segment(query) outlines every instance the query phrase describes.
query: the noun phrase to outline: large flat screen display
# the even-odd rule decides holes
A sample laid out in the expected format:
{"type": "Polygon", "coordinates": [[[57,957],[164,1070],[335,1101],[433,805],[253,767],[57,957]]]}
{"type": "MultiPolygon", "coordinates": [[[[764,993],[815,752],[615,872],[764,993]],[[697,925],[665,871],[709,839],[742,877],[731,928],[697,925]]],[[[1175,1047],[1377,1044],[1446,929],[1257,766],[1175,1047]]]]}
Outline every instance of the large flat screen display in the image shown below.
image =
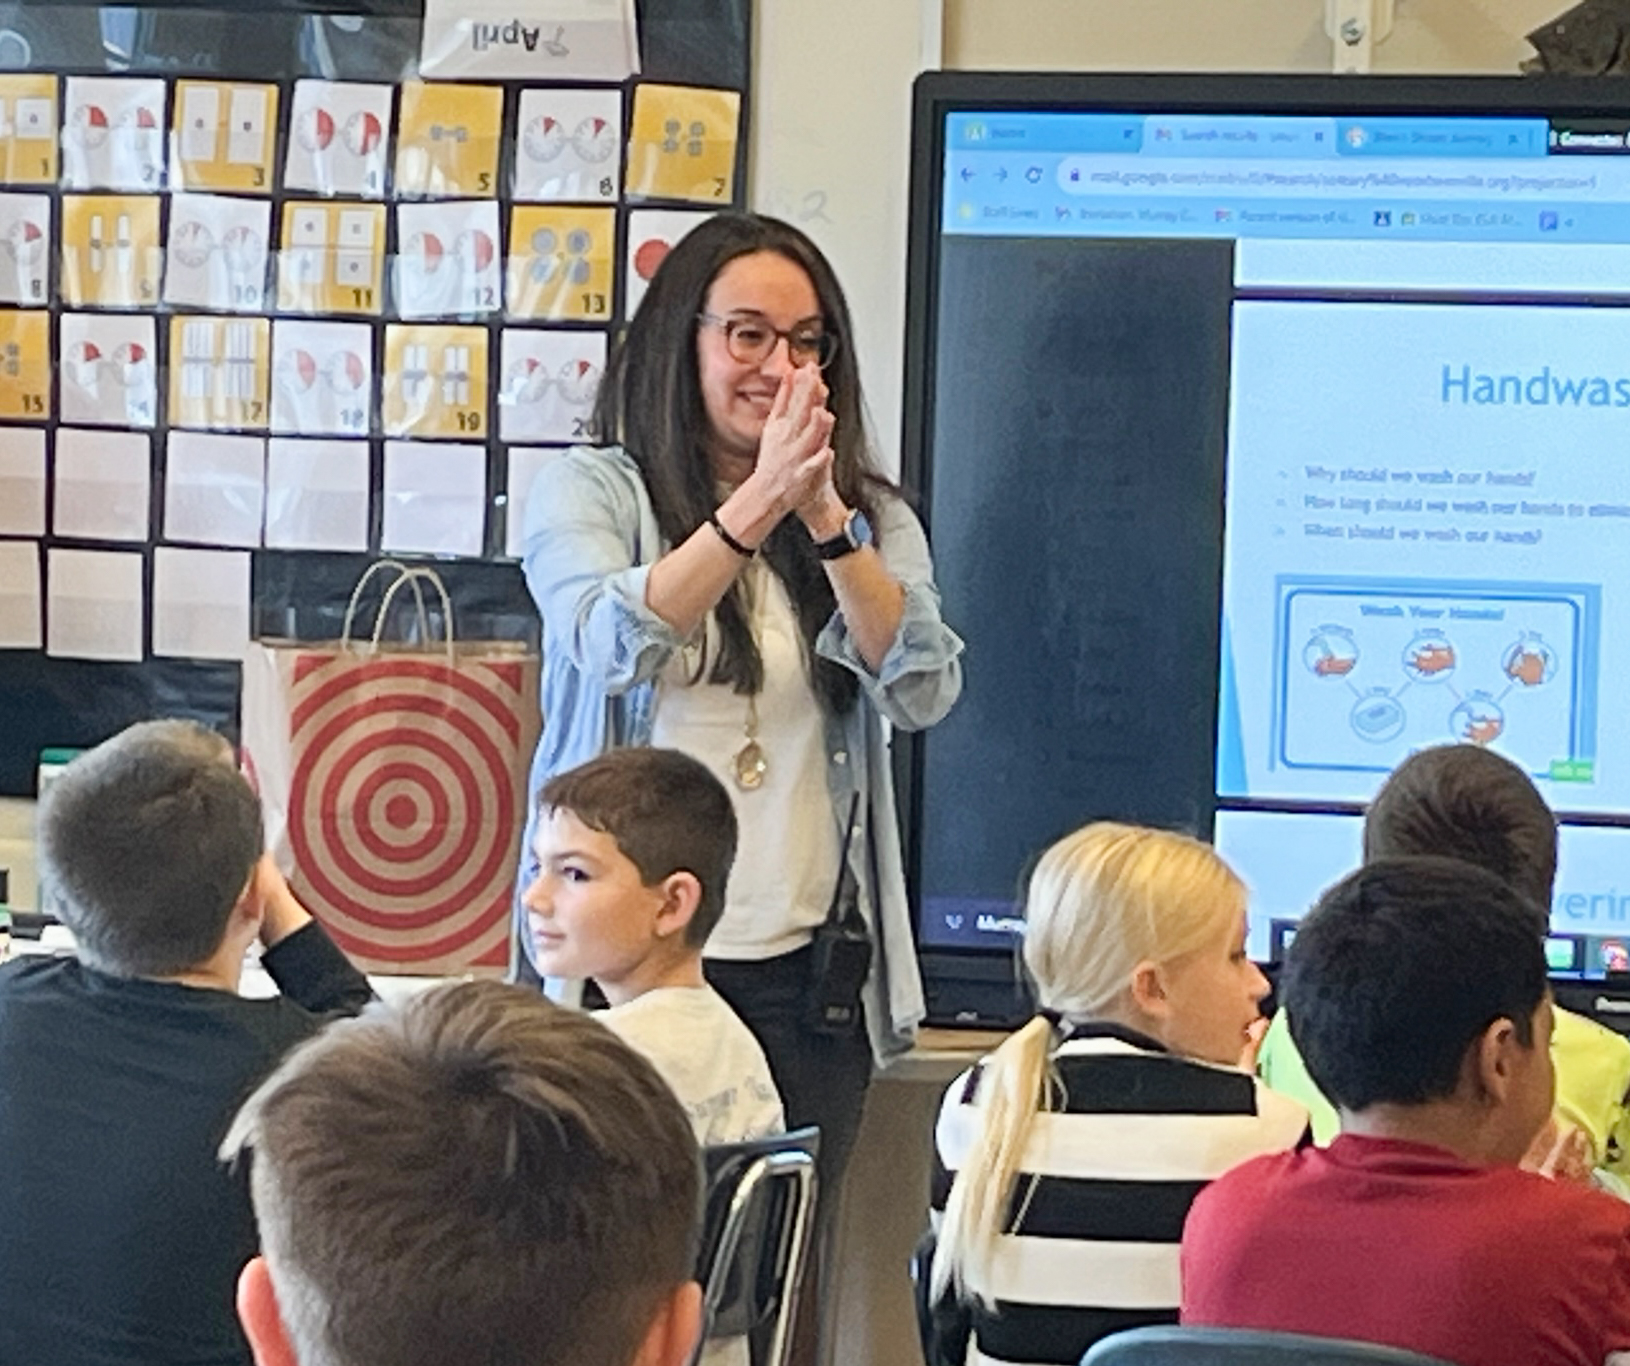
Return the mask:
{"type": "Polygon", "coordinates": [[[1412,82],[944,76],[925,78],[919,97],[908,400],[907,471],[921,486],[950,620],[970,640],[964,704],[911,752],[914,880],[924,950],[1008,952],[1026,858],[1083,819],[1114,816],[1184,826],[1212,838],[1252,886],[1251,951],[1272,959],[1318,892],[1357,862],[1363,807],[1395,764],[1424,745],[1484,745],[1520,763],[1563,819],[1552,963],[1561,972],[1630,966],[1630,721],[1616,712],[1630,668],[1630,120],[1588,89],[1511,80],[1412,82]]]}

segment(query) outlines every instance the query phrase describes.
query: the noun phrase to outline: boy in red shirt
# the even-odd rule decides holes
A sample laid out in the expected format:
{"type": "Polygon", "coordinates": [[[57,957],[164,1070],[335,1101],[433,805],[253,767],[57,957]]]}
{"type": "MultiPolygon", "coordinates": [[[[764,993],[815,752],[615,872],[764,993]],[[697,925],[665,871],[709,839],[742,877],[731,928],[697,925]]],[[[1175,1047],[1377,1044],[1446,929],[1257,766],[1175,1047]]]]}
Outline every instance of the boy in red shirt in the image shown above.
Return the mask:
{"type": "Polygon", "coordinates": [[[1605,1194],[1522,1171],[1517,1165],[1550,1115],[1555,1088],[1550,1055],[1551,1009],[1542,944],[1532,933],[1533,908],[1505,882],[1467,864],[1434,857],[1372,862],[1329,890],[1299,928],[1280,983],[1295,1041],[1317,1086],[1337,1105],[1343,1132],[1330,1146],[1260,1157],[1219,1178],[1196,1200],[1185,1226],[1182,1254],[1183,1322],[1368,1340],[1472,1366],[1630,1366],[1630,1206],[1605,1194]]]}

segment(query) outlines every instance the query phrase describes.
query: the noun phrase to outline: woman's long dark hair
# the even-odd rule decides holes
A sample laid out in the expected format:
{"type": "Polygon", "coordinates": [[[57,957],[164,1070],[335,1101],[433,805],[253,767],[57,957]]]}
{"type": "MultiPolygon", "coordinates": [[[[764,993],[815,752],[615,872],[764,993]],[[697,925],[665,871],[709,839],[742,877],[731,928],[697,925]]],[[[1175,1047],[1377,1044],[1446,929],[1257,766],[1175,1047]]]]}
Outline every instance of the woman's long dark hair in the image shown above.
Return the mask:
{"type": "MultiPolygon", "coordinates": [[[[710,431],[699,380],[697,321],[716,276],[735,258],[762,251],[774,252],[802,267],[814,286],[825,328],[839,337],[836,355],[822,375],[829,389],[827,405],[834,416],[834,484],[845,504],[862,510],[875,527],[875,491],[892,487],[876,469],[865,428],[864,410],[849,309],[832,267],[810,239],[789,224],[758,214],[718,214],[695,227],[669,252],[607,364],[591,422],[597,441],[621,444],[642,471],[664,540],[675,546],[694,533],[717,507],[716,482],[707,448],[710,431]]],[[[847,670],[814,654],[815,639],[836,608],[834,594],[804,526],[791,514],[777,526],[761,549],[766,561],[785,586],[797,614],[814,691],[828,712],[848,712],[858,697],[858,680],[847,670]]],[[[751,632],[742,584],[735,584],[716,608],[720,646],[709,681],[732,684],[739,694],[756,694],[763,686],[763,661],[751,632]]]]}

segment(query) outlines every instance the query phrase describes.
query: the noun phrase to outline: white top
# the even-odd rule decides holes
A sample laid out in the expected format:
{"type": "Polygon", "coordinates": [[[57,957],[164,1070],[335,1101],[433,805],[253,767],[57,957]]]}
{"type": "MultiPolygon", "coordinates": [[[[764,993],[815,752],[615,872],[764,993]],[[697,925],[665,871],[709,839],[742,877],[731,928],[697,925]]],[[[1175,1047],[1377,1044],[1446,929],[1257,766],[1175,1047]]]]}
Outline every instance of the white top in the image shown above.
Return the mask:
{"type": "MultiPolygon", "coordinates": [[[[824,919],[837,878],[841,842],[828,789],[824,714],[811,685],[795,611],[783,584],[761,559],[755,559],[743,575],[754,633],[764,664],[764,686],[757,698],[758,740],[768,764],[761,787],[746,791],[736,782],[734,760],[748,740],[749,700],[727,684],[691,683],[703,655],[701,631],[695,644],[675,652],[659,679],[651,744],[688,753],[706,765],[731,793],[739,826],[737,855],[728,882],[726,910],[705,946],[708,957],[742,960],[762,959],[792,952],[807,943],[824,919]]],[[[718,633],[711,614],[705,627],[707,669],[717,657],[718,633]]]]}
{"type": "Polygon", "coordinates": [[[762,1049],[748,1028],[713,987],[660,987],[596,1016],[636,1051],[646,1057],[678,1097],[691,1122],[698,1144],[708,1146],[740,1142],[785,1132],[782,1105],[762,1049]]]}

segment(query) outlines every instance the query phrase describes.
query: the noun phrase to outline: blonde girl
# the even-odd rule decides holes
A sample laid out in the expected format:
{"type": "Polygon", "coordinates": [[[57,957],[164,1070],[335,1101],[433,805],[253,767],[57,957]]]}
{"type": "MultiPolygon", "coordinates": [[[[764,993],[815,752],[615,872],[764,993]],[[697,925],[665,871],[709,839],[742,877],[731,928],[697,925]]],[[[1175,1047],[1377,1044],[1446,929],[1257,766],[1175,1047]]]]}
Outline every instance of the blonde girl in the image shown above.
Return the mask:
{"type": "Polygon", "coordinates": [[[1075,1363],[1098,1338],[1129,1327],[1177,1320],[1179,1239],[1188,1206],[1205,1183],[1246,1158],[1295,1145],[1307,1131],[1302,1108],[1268,1091],[1240,1066],[1269,986],[1245,952],[1246,894],[1237,877],[1208,845],[1180,834],[1105,822],[1086,825],[1046,850],[1029,882],[1023,955],[1041,1007],[1035,1017],[948,1089],[937,1127],[935,1205],[938,1236],[931,1289],[934,1302],[961,1301],[972,1329],[965,1361],[981,1366],[1017,1361],[1075,1363]]]}

